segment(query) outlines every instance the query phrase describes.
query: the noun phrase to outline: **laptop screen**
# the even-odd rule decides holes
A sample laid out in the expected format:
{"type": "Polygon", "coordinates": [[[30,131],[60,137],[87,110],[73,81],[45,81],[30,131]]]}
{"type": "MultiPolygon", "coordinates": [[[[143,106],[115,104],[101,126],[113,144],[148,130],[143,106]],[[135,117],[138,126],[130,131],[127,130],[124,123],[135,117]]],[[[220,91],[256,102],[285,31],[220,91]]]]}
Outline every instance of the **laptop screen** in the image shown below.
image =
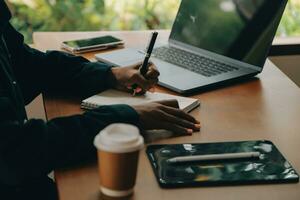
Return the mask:
{"type": "Polygon", "coordinates": [[[172,29],[170,39],[219,54],[257,66],[263,66],[269,50],[272,41],[275,34],[287,0],[182,0],[177,16],[172,29]]]}

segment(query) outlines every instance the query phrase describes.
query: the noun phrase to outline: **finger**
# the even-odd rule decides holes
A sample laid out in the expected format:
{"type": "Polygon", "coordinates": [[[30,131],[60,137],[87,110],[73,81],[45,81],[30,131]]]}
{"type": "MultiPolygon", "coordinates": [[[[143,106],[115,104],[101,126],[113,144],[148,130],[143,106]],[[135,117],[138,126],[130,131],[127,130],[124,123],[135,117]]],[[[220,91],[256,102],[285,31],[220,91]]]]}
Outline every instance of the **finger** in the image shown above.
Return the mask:
{"type": "Polygon", "coordinates": [[[137,93],[138,95],[142,95],[146,93],[148,91],[152,93],[156,92],[155,91],[155,88],[153,87],[149,87],[148,90],[146,90],[142,88],[140,89],[142,90],[137,93]]]}
{"type": "Polygon", "coordinates": [[[156,92],[155,91],[155,88],[154,87],[157,83],[158,80],[152,80],[150,81],[149,82],[149,86],[146,88],[141,88],[141,91],[140,91],[136,94],[141,95],[142,95],[146,93],[148,91],[152,93],[156,92]]]}
{"type": "Polygon", "coordinates": [[[170,107],[162,107],[161,109],[165,112],[178,117],[186,120],[196,124],[200,124],[200,122],[194,118],[194,117],[183,111],[182,110],[170,107]]]}
{"type": "Polygon", "coordinates": [[[147,91],[143,89],[138,87],[136,90],[136,93],[135,94],[139,96],[144,95],[147,91]],[[138,89],[140,90],[137,90],[138,89]]]}
{"type": "Polygon", "coordinates": [[[160,74],[158,70],[149,69],[146,74],[145,77],[148,79],[158,79],[158,78],[160,74]]]}
{"type": "Polygon", "coordinates": [[[155,91],[155,87],[153,87],[148,90],[148,91],[152,93],[156,92],[155,91]]]}
{"type": "Polygon", "coordinates": [[[177,100],[175,99],[169,99],[171,100],[156,101],[156,103],[161,104],[166,106],[175,108],[179,108],[179,105],[177,100]]]}
{"type": "Polygon", "coordinates": [[[164,122],[163,121],[162,126],[161,128],[171,131],[174,133],[184,135],[192,135],[193,131],[192,129],[187,129],[178,125],[173,124],[169,122],[164,122]]]}
{"type": "Polygon", "coordinates": [[[156,68],[154,65],[150,65],[148,70],[145,76],[147,79],[157,79],[159,77],[160,73],[156,68]]]}
{"type": "Polygon", "coordinates": [[[199,131],[200,129],[199,125],[187,120],[178,117],[165,112],[163,112],[163,115],[162,120],[164,120],[170,122],[170,123],[178,125],[185,128],[194,130],[195,131],[199,131]]]}
{"type": "Polygon", "coordinates": [[[131,81],[135,84],[139,85],[143,90],[148,90],[151,86],[150,81],[148,81],[139,73],[135,73],[132,77],[131,81]]]}
{"type": "Polygon", "coordinates": [[[143,62],[138,62],[138,63],[128,66],[128,68],[130,68],[137,69],[137,70],[141,67],[142,63],[143,62]]]}
{"type": "Polygon", "coordinates": [[[143,77],[140,73],[136,73],[132,78],[132,81],[137,84],[144,90],[146,91],[153,87],[157,84],[158,80],[159,79],[150,79],[148,80],[143,77]]]}
{"type": "Polygon", "coordinates": [[[116,89],[126,92],[131,93],[132,93],[133,89],[132,90],[132,86],[128,86],[126,87],[120,87],[116,89]]]}
{"type": "Polygon", "coordinates": [[[150,79],[146,80],[149,82],[151,88],[155,86],[158,82],[159,80],[156,78],[152,78],[154,79],[150,79]]]}

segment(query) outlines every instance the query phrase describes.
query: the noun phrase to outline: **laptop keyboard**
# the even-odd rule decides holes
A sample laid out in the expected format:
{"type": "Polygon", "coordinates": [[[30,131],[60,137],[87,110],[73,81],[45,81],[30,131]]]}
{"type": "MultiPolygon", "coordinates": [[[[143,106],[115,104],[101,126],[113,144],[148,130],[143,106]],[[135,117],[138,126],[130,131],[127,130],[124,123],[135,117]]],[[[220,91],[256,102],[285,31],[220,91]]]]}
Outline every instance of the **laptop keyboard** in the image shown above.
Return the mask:
{"type": "Polygon", "coordinates": [[[187,52],[179,49],[166,47],[160,47],[153,50],[153,56],[159,59],[179,66],[189,70],[207,77],[209,77],[236,70],[238,70],[238,68],[233,66],[216,61],[212,59],[187,52]]]}

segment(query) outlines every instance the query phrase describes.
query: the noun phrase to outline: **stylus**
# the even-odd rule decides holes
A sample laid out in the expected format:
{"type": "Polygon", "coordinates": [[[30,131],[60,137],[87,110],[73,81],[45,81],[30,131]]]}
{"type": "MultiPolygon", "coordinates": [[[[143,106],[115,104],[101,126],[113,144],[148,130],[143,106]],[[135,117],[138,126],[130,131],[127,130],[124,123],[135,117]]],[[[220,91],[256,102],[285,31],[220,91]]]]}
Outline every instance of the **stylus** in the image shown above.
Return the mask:
{"type": "Polygon", "coordinates": [[[248,159],[255,158],[259,158],[261,154],[259,153],[261,152],[241,152],[239,153],[233,153],[215,154],[200,155],[184,156],[174,157],[167,160],[167,162],[172,163],[192,162],[195,161],[207,161],[224,160],[241,159],[245,159],[250,158],[248,159]]]}
{"type": "MultiPolygon", "coordinates": [[[[141,75],[145,77],[146,74],[148,70],[149,62],[150,56],[151,58],[152,51],[154,47],[158,34],[158,32],[154,31],[152,34],[150,41],[148,45],[144,60],[139,70],[140,70],[141,75]]],[[[137,86],[135,83],[132,87],[133,91],[133,95],[137,94],[136,93],[137,86]]]]}
{"type": "Polygon", "coordinates": [[[149,60],[151,56],[156,40],[157,36],[158,36],[158,32],[154,31],[156,32],[153,32],[148,46],[147,50],[142,66],[140,67],[140,71],[143,76],[145,76],[148,70],[148,66],[149,60]]]}

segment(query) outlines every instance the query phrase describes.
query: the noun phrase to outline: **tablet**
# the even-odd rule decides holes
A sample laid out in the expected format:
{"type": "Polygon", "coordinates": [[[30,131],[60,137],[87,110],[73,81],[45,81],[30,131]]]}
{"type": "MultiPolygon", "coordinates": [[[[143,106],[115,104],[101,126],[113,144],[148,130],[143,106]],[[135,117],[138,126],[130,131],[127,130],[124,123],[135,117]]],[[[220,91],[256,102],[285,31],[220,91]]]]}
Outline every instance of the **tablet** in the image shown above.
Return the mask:
{"type": "Polygon", "coordinates": [[[146,151],[157,180],[160,186],[164,188],[203,186],[232,185],[258,184],[275,183],[290,183],[299,182],[299,176],[288,161],[283,156],[272,142],[263,140],[258,141],[227,142],[215,143],[197,143],[162,145],[149,145],[146,151]],[[258,159],[225,160],[177,163],[171,163],[167,161],[168,159],[180,156],[182,156],[216,154],[233,153],[252,152],[256,151],[260,153],[260,158],[258,159]]]}

